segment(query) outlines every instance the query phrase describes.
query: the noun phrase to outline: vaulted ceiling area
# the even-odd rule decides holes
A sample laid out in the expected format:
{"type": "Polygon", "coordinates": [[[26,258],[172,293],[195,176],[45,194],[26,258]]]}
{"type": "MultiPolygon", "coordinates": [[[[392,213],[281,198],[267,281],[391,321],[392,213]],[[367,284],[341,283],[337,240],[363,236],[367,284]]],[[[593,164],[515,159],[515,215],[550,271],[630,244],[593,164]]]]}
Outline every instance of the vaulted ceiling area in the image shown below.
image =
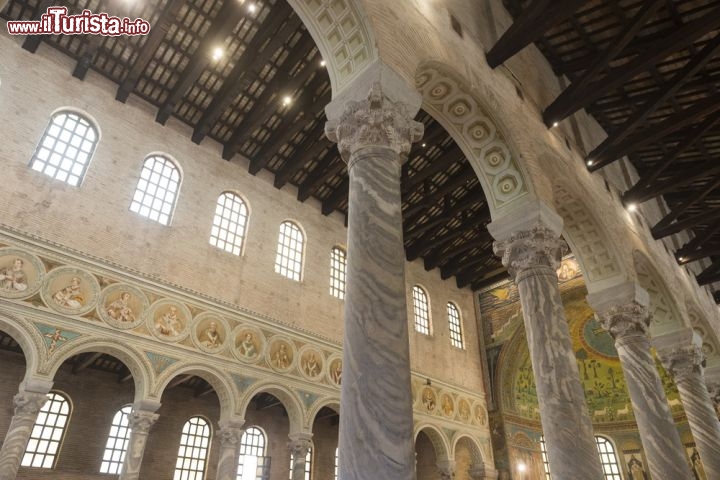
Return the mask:
{"type": "MultiPolygon", "coordinates": [[[[223,146],[222,157],[255,175],[264,169],[274,174],[274,186],[279,189],[291,184],[296,189],[298,201],[317,199],[323,216],[336,212],[347,216],[348,175],[336,147],[324,136],[325,106],[331,99],[330,81],[320,54],[307,30],[286,0],[256,2],[232,0],[147,0],[132,2],[97,0],[74,0],[61,3],[74,15],[85,9],[149,21],[152,27],[149,35],[108,37],[93,35],[28,36],[22,40],[22,48],[33,53],[44,44],[74,59],[72,75],[82,82],[91,72],[104,76],[117,84],[115,99],[125,103],[132,94],[151,104],[156,110],[156,121],[164,125],[172,117],[192,127],[192,142],[199,143],[212,139],[223,146]]],[[[405,243],[408,260],[422,259],[427,270],[439,268],[443,278],[455,277],[458,287],[477,289],[508,276],[492,249],[492,240],[485,227],[491,220],[483,191],[468,161],[448,133],[423,110],[415,118],[426,126],[424,141],[415,144],[402,171],[402,190],[405,243]]],[[[54,2],[46,0],[11,0],[1,14],[7,20],[37,19],[54,2]]]]}
{"type": "MultiPolygon", "coordinates": [[[[493,68],[502,64],[531,43],[535,44],[548,60],[557,75],[566,77],[570,83],[552,103],[543,106],[543,120],[549,128],[583,108],[598,121],[608,134],[608,138],[585,156],[586,168],[594,172],[624,157],[628,158],[640,176],[640,180],[621,196],[628,210],[634,210],[638,204],[660,198],[665,217],[650,228],[653,238],[661,239],[685,230],[692,239],[675,250],[676,261],[681,265],[707,258],[705,269],[696,277],[699,285],[710,285],[720,281],[720,35],[720,1],[676,0],[503,0],[515,21],[489,51],[486,59],[493,68]]],[[[720,295],[715,288],[715,301],[720,303],[720,295]]]]}

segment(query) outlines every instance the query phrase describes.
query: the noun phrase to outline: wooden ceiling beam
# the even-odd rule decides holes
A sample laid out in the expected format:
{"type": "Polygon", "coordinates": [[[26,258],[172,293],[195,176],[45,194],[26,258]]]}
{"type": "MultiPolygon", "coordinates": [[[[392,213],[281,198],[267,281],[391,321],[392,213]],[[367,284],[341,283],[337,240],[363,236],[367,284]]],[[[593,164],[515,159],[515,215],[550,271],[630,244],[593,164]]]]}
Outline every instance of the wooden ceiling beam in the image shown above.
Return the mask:
{"type": "Polygon", "coordinates": [[[551,103],[543,112],[543,118],[547,126],[560,121],[580,109],[586,107],[599,98],[611,91],[615,90],[640,73],[669,55],[691,44],[703,36],[709,33],[720,25],[720,8],[717,8],[707,14],[676,29],[657,41],[654,47],[639,55],[624,65],[607,71],[606,75],[569,95],[566,90],[551,103]]]}
{"type": "Polygon", "coordinates": [[[453,165],[465,159],[465,155],[459,148],[455,147],[434,160],[427,166],[413,175],[402,180],[402,190],[405,195],[409,193],[427,179],[441,172],[446,170],[453,165]]]}
{"type": "Polygon", "coordinates": [[[641,195],[637,194],[631,197],[622,196],[624,201],[641,203],[653,198],[710,176],[720,172],[720,163],[714,160],[709,160],[701,164],[696,166],[689,171],[684,168],[677,172],[673,172],[668,179],[661,182],[656,182],[650,187],[644,190],[641,195]]]}
{"type": "MultiPolygon", "coordinates": [[[[704,46],[701,52],[691,58],[689,62],[670,79],[663,88],[645,102],[636,112],[597,147],[587,155],[586,160],[593,160],[623,140],[638,127],[667,100],[672,97],[712,59],[720,50],[720,33],[704,46]]],[[[627,102],[623,101],[623,105],[627,106],[627,102]]]]}
{"type": "Polygon", "coordinates": [[[86,354],[79,355],[74,364],[72,368],[72,374],[77,374],[84,370],[93,364],[96,360],[100,358],[103,354],[102,352],[90,352],[86,354]]]}
{"type": "Polygon", "coordinates": [[[654,239],[658,240],[665,237],[679,232],[686,229],[692,228],[699,224],[711,222],[720,218],[720,208],[712,211],[694,215],[688,218],[676,222],[666,226],[662,226],[656,225],[651,229],[651,233],[654,239]]]}
{"type": "Polygon", "coordinates": [[[271,59],[276,52],[301,24],[300,18],[292,14],[292,9],[287,2],[278,2],[276,9],[271,12],[250,41],[229,74],[194,128],[192,136],[192,142],[199,144],[204,138],[223,113],[240,93],[247,88],[271,59]]]}
{"type": "Polygon", "coordinates": [[[430,252],[427,253],[424,258],[424,263],[425,269],[429,271],[441,265],[441,269],[445,267],[443,264],[444,261],[451,261],[462,262],[462,259],[467,252],[480,246],[474,243],[469,241],[460,246],[456,246],[452,248],[447,247],[430,252]]]}
{"type": "Polygon", "coordinates": [[[432,206],[445,195],[451,193],[463,185],[477,178],[475,173],[468,162],[462,169],[458,171],[444,183],[438,187],[436,191],[420,199],[414,204],[409,207],[404,213],[408,218],[412,218],[416,214],[421,212],[432,206]]]}
{"type": "Polygon", "coordinates": [[[194,392],[194,396],[197,397],[202,397],[214,392],[215,392],[213,386],[206,382],[202,383],[204,384],[199,385],[196,388],[194,392]]]}
{"type": "Polygon", "coordinates": [[[438,248],[459,237],[460,237],[483,223],[487,224],[489,220],[488,216],[478,213],[472,218],[465,218],[459,226],[448,231],[441,235],[437,235],[433,233],[429,233],[425,235],[406,247],[406,257],[408,261],[413,261],[432,249],[438,248]]]}
{"type": "Polygon", "coordinates": [[[701,286],[708,285],[720,281],[720,261],[715,261],[698,275],[696,277],[697,282],[701,286]]]}
{"type": "Polygon", "coordinates": [[[702,258],[709,257],[720,256],[720,245],[708,245],[701,248],[680,255],[679,250],[676,254],[676,258],[679,264],[682,265],[698,260],[702,258]]]}
{"type": "Polygon", "coordinates": [[[471,260],[453,275],[456,277],[456,282],[459,288],[463,288],[471,284],[479,275],[480,271],[485,270],[480,268],[491,259],[492,255],[487,255],[483,256],[478,256],[471,260]]]}
{"type": "Polygon", "coordinates": [[[118,383],[122,384],[132,379],[133,377],[131,371],[124,365],[118,373],[118,383]]]}
{"type": "Polygon", "coordinates": [[[694,252],[703,247],[710,239],[714,235],[720,231],[720,219],[700,233],[695,230],[695,237],[676,251],[676,256],[678,259],[682,257],[689,257],[694,252]]]}
{"type": "Polygon", "coordinates": [[[245,11],[236,0],[225,0],[207,31],[190,58],[186,66],[180,75],[178,80],[157,113],[156,118],[157,122],[164,125],[172,114],[178,104],[186,93],[198,79],[202,73],[212,61],[211,53],[216,46],[225,45],[225,41],[245,14],[245,11]]]}
{"type": "Polygon", "coordinates": [[[470,195],[462,197],[462,200],[452,202],[453,198],[448,196],[445,197],[445,205],[442,212],[430,218],[424,224],[418,224],[415,222],[403,222],[406,227],[404,235],[406,242],[412,240],[425,233],[426,231],[448,222],[454,218],[459,214],[474,206],[480,202],[484,203],[484,198],[470,195]]]}
{"type": "Polygon", "coordinates": [[[588,1],[586,0],[533,0],[531,4],[520,14],[485,56],[491,68],[496,68],[528,45],[541,37],[546,30],[572,16],[575,11],[588,1]]]}
{"type": "MultiPolygon", "coordinates": [[[[293,153],[275,175],[274,184],[275,188],[281,188],[289,181],[291,177],[301,169],[312,159],[321,154],[323,150],[331,148],[332,146],[331,142],[324,137],[324,122],[320,121],[313,131],[307,134],[305,139],[300,144],[293,148],[293,153]],[[306,151],[309,155],[305,155],[306,151]]],[[[290,135],[279,139],[270,146],[266,144],[257,155],[261,156],[274,156],[282,145],[289,142],[293,135],[290,135]]]]}
{"type": "MultiPolygon", "coordinates": [[[[505,268],[500,268],[490,274],[483,277],[472,282],[470,286],[471,290],[476,291],[483,288],[490,286],[499,282],[509,279],[509,274],[505,268]]],[[[458,283],[459,288],[464,288],[464,286],[460,287],[458,283]]]]}
{"type": "MultiPolygon", "coordinates": [[[[32,53],[36,53],[37,49],[44,39],[48,37],[48,35],[27,35],[23,41],[22,48],[32,53]]],[[[47,9],[57,3],[53,0],[42,0],[38,5],[30,20],[35,21],[40,21],[43,14],[47,13],[47,9]]]]}
{"type": "Polygon", "coordinates": [[[308,36],[297,42],[287,55],[287,64],[283,75],[277,74],[265,87],[263,91],[257,99],[253,99],[254,106],[241,120],[234,130],[230,138],[223,147],[223,159],[230,160],[244,141],[251,137],[256,128],[260,126],[276,112],[283,111],[282,115],[286,117],[305,105],[300,104],[297,91],[316,73],[315,82],[320,77],[319,64],[316,60],[317,56],[303,64],[304,60],[315,47],[314,41],[308,36]],[[290,105],[283,105],[281,98],[280,91],[287,92],[288,96],[295,97],[290,105]]]}
{"type": "MultiPolygon", "coordinates": [[[[474,265],[479,262],[466,259],[464,255],[457,255],[452,261],[448,262],[440,268],[442,279],[447,279],[453,276],[456,276],[464,270],[467,265],[474,265]]],[[[463,245],[465,251],[471,250],[474,248],[482,248],[487,242],[492,242],[492,238],[489,234],[483,233],[482,237],[472,241],[468,242],[470,248],[468,248],[463,245]]],[[[474,256],[477,259],[482,259],[482,263],[495,256],[490,248],[489,253],[485,252],[483,254],[474,256]]]]}
{"type": "Polygon", "coordinates": [[[298,189],[297,199],[302,202],[306,200],[324,183],[333,176],[339,174],[346,166],[345,162],[340,158],[335,148],[331,147],[324,157],[303,182],[298,189]]]}
{"type": "Polygon", "coordinates": [[[321,211],[323,215],[327,216],[335,210],[348,195],[349,183],[349,176],[346,175],[343,180],[322,203],[321,211]]]}
{"type": "MultiPolygon", "coordinates": [[[[103,35],[85,35],[85,42],[82,47],[82,49],[72,73],[73,77],[83,80],[91,67],[94,59],[102,43],[107,37],[103,35]]],[[[103,11],[110,16],[121,17],[125,17],[130,15],[126,4],[119,2],[105,2],[103,11]],[[125,11],[120,11],[121,7],[125,11]]]]}
{"type": "Polygon", "coordinates": [[[120,83],[116,95],[116,100],[125,103],[136,86],[139,79],[158,50],[161,43],[168,31],[170,27],[174,22],[181,7],[185,4],[185,0],[168,0],[168,1],[159,17],[152,26],[150,33],[148,34],[138,55],[124,79],[120,83]]]}
{"type": "Polygon", "coordinates": [[[593,165],[588,167],[590,171],[594,171],[604,166],[638,148],[650,143],[655,142],[670,134],[689,126],[720,110],[720,92],[705,98],[657,123],[650,125],[645,129],[629,137],[619,144],[609,149],[593,161],[593,165]]]}
{"type": "Polygon", "coordinates": [[[709,194],[720,186],[720,179],[717,180],[708,185],[699,196],[690,198],[680,205],[673,208],[671,212],[667,215],[657,224],[658,228],[661,228],[670,224],[686,212],[689,208],[705,199],[709,194]]]}
{"type": "Polygon", "coordinates": [[[174,388],[189,381],[194,376],[191,374],[186,374],[182,375],[177,376],[167,384],[166,389],[169,389],[174,388]]]}

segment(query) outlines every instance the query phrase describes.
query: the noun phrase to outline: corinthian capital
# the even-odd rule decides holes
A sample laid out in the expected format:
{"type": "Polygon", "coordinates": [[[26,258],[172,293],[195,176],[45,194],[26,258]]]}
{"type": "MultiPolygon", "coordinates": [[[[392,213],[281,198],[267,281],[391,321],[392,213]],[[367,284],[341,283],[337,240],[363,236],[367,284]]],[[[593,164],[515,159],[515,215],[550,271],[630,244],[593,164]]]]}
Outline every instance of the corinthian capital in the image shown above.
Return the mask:
{"type": "Polygon", "coordinates": [[[379,82],[374,82],[366,99],[355,101],[348,101],[344,111],[339,119],[328,121],[325,127],[325,133],[330,140],[338,143],[338,148],[343,159],[348,163],[353,153],[364,147],[384,147],[389,148],[399,155],[406,155],[410,150],[411,144],[420,140],[423,134],[423,127],[422,123],[414,121],[410,115],[406,106],[401,102],[394,102],[384,95],[379,82]]]}
{"type": "Polygon", "coordinates": [[[293,455],[295,459],[301,459],[304,461],[305,458],[312,445],[311,440],[312,434],[308,433],[298,433],[289,435],[288,448],[293,455]]]}
{"type": "Polygon", "coordinates": [[[228,426],[224,426],[219,429],[217,433],[220,443],[222,447],[233,447],[237,446],[240,442],[244,431],[240,428],[228,426]]]}
{"type": "Polygon", "coordinates": [[[671,350],[659,351],[659,356],[664,367],[673,377],[676,382],[682,381],[693,375],[700,375],[704,366],[705,361],[704,356],[699,346],[692,344],[693,345],[682,346],[671,350]]]}
{"type": "Polygon", "coordinates": [[[537,225],[528,230],[519,231],[510,235],[507,239],[495,242],[493,246],[495,254],[501,257],[503,264],[513,276],[525,269],[538,266],[547,266],[556,271],[563,254],[567,251],[567,245],[554,231],[541,225],[537,225]]]}
{"type": "Polygon", "coordinates": [[[625,304],[613,306],[598,315],[604,329],[608,331],[613,337],[617,341],[633,336],[638,336],[647,337],[650,318],[647,308],[643,305],[635,302],[631,302],[625,304]]]}
{"type": "Polygon", "coordinates": [[[14,396],[14,414],[17,416],[36,416],[48,399],[47,394],[34,392],[22,391],[14,396]]]}
{"type": "Polygon", "coordinates": [[[148,411],[138,410],[136,411],[132,411],[128,416],[129,425],[133,433],[142,433],[147,434],[152,426],[159,417],[159,415],[148,411]]]}

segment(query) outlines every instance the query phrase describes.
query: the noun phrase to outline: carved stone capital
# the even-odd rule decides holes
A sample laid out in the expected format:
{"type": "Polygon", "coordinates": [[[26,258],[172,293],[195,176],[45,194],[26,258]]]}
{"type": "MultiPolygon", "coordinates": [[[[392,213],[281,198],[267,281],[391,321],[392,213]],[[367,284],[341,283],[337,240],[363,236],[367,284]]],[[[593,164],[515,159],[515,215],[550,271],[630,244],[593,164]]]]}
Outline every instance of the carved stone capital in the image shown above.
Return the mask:
{"type": "Polygon", "coordinates": [[[705,361],[704,354],[699,346],[693,344],[676,348],[675,349],[659,352],[661,361],[666,370],[672,375],[676,383],[687,380],[692,376],[700,376],[704,367],[705,361]]]}
{"type": "Polygon", "coordinates": [[[139,410],[137,411],[132,411],[128,416],[128,420],[130,428],[133,433],[147,434],[152,426],[158,419],[160,415],[147,411],[139,410]]]}
{"type": "Polygon", "coordinates": [[[353,153],[365,147],[384,147],[392,150],[399,155],[405,155],[409,153],[411,144],[420,140],[423,134],[423,127],[422,123],[414,121],[408,112],[408,108],[401,102],[393,102],[383,92],[379,82],[374,82],[366,99],[355,101],[348,101],[344,111],[339,120],[329,120],[325,127],[325,133],[331,141],[338,143],[338,148],[343,159],[349,163],[353,153]]]}
{"type": "Polygon", "coordinates": [[[625,304],[613,306],[598,315],[603,328],[609,332],[617,342],[622,342],[634,337],[640,337],[648,339],[648,329],[650,322],[650,316],[645,306],[635,302],[631,302],[625,304]]]}
{"type": "Polygon", "coordinates": [[[13,399],[14,401],[14,415],[19,417],[24,416],[30,416],[34,417],[38,415],[39,411],[48,400],[47,394],[34,392],[22,391],[15,395],[13,399]]]}
{"type": "Polygon", "coordinates": [[[553,271],[557,269],[563,255],[567,250],[567,245],[554,231],[541,225],[537,225],[529,230],[519,231],[511,235],[505,240],[495,242],[493,246],[495,254],[501,257],[503,265],[508,269],[511,275],[515,276],[521,271],[529,268],[541,266],[550,267],[553,271]]]}
{"type": "Polygon", "coordinates": [[[230,447],[234,448],[239,445],[244,431],[242,428],[228,426],[224,426],[217,431],[217,435],[221,445],[223,448],[230,447]]]}
{"type": "Polygon", "coordinates": [[[471,467],[469,471],[469,475],[472,480],[496,480],[498,477],[498,473],[496,470],[488,468],[482,465],[477,465],[471,467]]]}
{"type": "Polygon", "coordinates": [[[288,448],[293,455],[296,460],[300,460],[304,461],[308,452],[311,448],[312,445],[311,440],[312,434],[307,434],[302,433],[298,434],[293,434],[289,435],[288,448]]]}
{"type": "Polygon", "coordinates": [[[714,404],[718,416],[720,416],[720,383],[711,383],[707,386],[710,396],[710,397],[714,404]]]}
{"type": "Polygon", "coordinates": [[[456,465],[455,461],[445,460],[447,461],[442,461],[437,463],[437,468],[439,471],[441,480],[454,480],[455,476],[455,471],[456,465]]]}

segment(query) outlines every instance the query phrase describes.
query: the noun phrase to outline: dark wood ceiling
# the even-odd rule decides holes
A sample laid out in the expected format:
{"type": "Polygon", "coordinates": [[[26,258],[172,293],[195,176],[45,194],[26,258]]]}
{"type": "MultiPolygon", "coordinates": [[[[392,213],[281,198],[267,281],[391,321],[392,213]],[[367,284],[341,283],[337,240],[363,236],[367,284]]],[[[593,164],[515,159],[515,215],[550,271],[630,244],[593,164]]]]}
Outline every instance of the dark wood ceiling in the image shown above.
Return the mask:
{"type": "Polygon", "coordinates": [[[549,128],[583,108],[608,132],[608,138],[585,156],[587,169],[593,172],[627,155],[639,174],[641,179],[621,197],[625,205],[638,204],[663,196],[669,208],[664,218],[650,229],[657,240],[687,229],[693,239],[675,251],[677,262],[683,264],[708,257],[713,264],[696,277],[700,285],[707,285],[720,280],[720,0],[503,0],[515,21],[487,54],[488,63],[493,67],[500,65],[533,41],[550,63],[556,74],[568,77],[570,83],[552,103],[544,106],[543,119],[549,128]]]}
{"type": "MultiPolygon", "coordinates": [[[[192,127],[192,141],[199,143],[209,137],[223,145],[223,159],[234,162],[239,154],[249,160],[248,172],[255,174],[264,169],[274,173],[274,187],[297,186],[297,200],[318,199],[324,216],[336,211],[347,216],[348,171],[335,146],[324,137],[324,108],[331,98],[330,81],[315,43],[286,0],[262,1],[253,14],[249,10],[250,1],[224,0],[147,0],[132,2],[97,0],[75,0],[60,2],[73,14],[86,9],[150,21],[152,29],[149,35],[136,37],[64,36],[27,36],[22,46],[34,53],[42,42],[77,60],[72,74],[82,81],[91,69],[117,83],[116,100],[124,102],[133,94],[157,108],[156,120],[164,125],[172,116],[192,127]],[[225,53],[216,61],[212,53],[220,45],[225,53]],[[282,102],[287,95],[293,99],[288,105],[282,102]]],[[[424,142],[415,144],[402,171],[402,187],[405,242],[408,260],[423,259],[427,270],[439,268],[443,278],[455,277],[459,287],[477,289],[507,275],[492,251],[492,240],[484,226],[491,220],[485,197],[469,163],[445,130],[422,110],[415,119],[424,123],[426,131],[424,142]]],[[[52,2],[47,0],[11,0],[1,16],[13,20],[37,19],[52,2]]]]}

